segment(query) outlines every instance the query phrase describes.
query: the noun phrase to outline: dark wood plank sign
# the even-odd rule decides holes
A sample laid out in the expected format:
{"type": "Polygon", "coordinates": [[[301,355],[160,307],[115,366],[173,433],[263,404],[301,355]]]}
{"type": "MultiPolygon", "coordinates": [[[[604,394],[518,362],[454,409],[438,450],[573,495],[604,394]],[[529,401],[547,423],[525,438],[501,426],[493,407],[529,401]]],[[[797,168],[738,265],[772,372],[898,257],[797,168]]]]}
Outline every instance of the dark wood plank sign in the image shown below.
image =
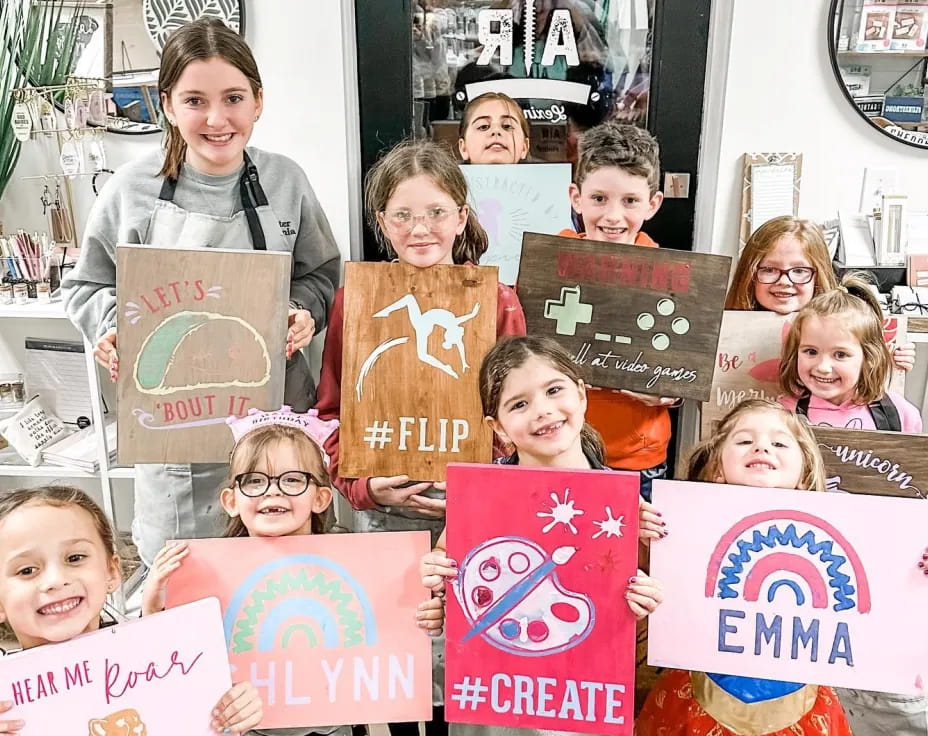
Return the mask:
{"type": "Polygon", "coordinates": [[[278,409],[283,400],[288,301],[291,260],[289,253],[202,248],[191,249],[122,245],[117,247],[117,328],[120,368],[117,387],[118,405],[118,459],[120,463],[228,462],[233,440],[225,421],[230,415],[243,415],[252,407],[264,410],[278,409]]]}
{"type": "Polygon", "coordinates": [[[821,426],[812,426],[813,432],[819,445],[825,465],[829,489],[876,495],[882,495],[925,499],[928,495],[928,436],[885,431],[839,429],[821,426]]]}
{"type": "Polygon", "coordinates": [[[484,422],[478,388],[479,367],[484,356],[496,341],[497,267],[446,265],[418,268],[400,263],[350,263],[346,264],[344,307],[345,316],[341,389],[340,474],[345,477],[408,475],[412,479],[427,481],[444,480],[447,462],[491,462],[491,432],[484,422]]]}
{"type": "Polygon", "coordinates": [[[529,334],[544,334],[557,340],[585,370],[591,385],[631,390],[656,395],[706,400],[709,396],[731,258],[723,256],[525,233],[517,290],[525,312],[529,334]]]}

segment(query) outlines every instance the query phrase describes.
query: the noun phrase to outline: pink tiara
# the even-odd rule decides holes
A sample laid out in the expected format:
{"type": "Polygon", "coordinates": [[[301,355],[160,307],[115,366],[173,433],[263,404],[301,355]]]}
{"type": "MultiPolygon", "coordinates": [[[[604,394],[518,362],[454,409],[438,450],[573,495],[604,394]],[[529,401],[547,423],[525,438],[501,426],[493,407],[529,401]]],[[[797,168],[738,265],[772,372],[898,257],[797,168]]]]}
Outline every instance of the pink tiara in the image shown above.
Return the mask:
{"type": "Polygon", "coordinates": [[[311,409],[306,413],[294,413],[289,406],[284,405],[277,411],[267,412],[252,408],[242,417],[227,417],[226,422],[229,426],[236,444],[246,435],[250,432],[265,426],[276,425],[287,426],[299,429],[318,445],[322,452],[326,467],[329,463],[329,458],[324,449],[325,442],[339,426],[338,419],[326,420],[319,419],[317,410],[311,409]]]}

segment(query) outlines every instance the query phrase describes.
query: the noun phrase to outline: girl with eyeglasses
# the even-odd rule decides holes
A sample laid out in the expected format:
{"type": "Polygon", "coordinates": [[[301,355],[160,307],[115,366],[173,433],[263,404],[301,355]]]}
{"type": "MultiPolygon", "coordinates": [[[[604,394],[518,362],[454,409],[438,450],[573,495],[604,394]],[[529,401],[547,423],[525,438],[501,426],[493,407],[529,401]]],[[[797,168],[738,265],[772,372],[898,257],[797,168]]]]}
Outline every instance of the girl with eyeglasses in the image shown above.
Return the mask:
{"type": "MultiPolygon", "coordinates": [[[[421,269],[443,264],[477,264],[489,245],[487,235],[468,204],[467,181],[447,148],[426,139],[399,143],[373,166],[366,179],[365,204],[368,221],[389,257],[421,269]]],[[[325,445],[332,459],[330,471],[335,486],[358,512],[354,515],[356,531],[388,531],[429,530],[434,544],[442,528],[445,510],[444,485],[402,475],[387,477],[343,478],[338,476],[339,447],[337,430],[325,445]]],[[[339,418],[341,397],[344,293],[341,288],[335,294],[323,355],[316,408],[323,419],[339,418]]],[[[497,335],[525,335],[526,326],[522,308],[513,289],[499,283],[497,297],[497,335]]],[[[448,732],[443,717],[443,642],[433,641],[433,719],[426,724],[426,736],[439,736],[448,732]]],[[[392,736],[418,736],[418,723],[393,723],[389,725],[392,736]]]]}
{"type": "MultiPolygon", "coordinates": [[[[781,216],[768,221],[750,236],[740,256],[726,299],[725,310],[765,310],[784,315],[793,314],[807,305],[816,295],[839,288],[821,228],[811,221],[790,216],[781,216]]],[[[896,367],[906,371],[911,370],[915,362],[915,344],[898,345],[891,354],[896,367]]]]}
{"type": "MultiPolygon", "coordinates": [[[[230,459],[229,474],[219,496],[220,505],[228,517],[224,537],[275,537],[328,533],[331,529],[330,505],[333,497],[332,482],[328,471],[329,459],[322,446],[337,426],[337,421],[321,421],[314,410],[304,414],[291,412],[287,406],[276,412],[251,411],[247,417],[228,419],[236,440],[230,459]]],[[[156,556],[143,591],[142,616],[164,610],[167,582],[189,554],[188,544],[182,542],[168,542],[156,556]]],[[[351,736],[351,725],[331,727],[304,727],[247,731],[250,736],[309,736],[314,733],[332,736],[351,736]]],[[[427,628],[423,622],[443,615],[440,600],[421,604],[417,617],[422,627],[427,628]]]]}

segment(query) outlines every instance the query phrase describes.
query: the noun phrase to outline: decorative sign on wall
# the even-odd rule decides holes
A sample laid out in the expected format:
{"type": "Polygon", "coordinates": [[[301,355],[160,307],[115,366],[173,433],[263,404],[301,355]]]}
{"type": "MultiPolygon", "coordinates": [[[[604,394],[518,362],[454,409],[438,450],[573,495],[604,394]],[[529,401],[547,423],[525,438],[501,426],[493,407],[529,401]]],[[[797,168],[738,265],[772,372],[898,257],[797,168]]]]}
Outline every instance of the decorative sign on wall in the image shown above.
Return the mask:
{"type": "Polygon", "coordinates": [[[510,285],[514,284],[518,275],[523,233],[527,230],[549,234],[555,234],[572,226],[570,201],[567,195],[571,181],[571,164],[558,163],[554,164],[462,165],[461,169],[467,179],[470,197],[479,221],[488,234],[490,245],[481,260],[481,264],[499,266],[499,282],[510,285]]]}
{"type": "MultiPolygon", "coordinates": [[[[717,355],[709,398],[701,406],[701,437],[707,437],[714,424],[738,404],[746,399],[761,398],[775,400],[781,393],[777,385],[781,350],[795,315],[780,315],[767,311],[738,311],[728,310],[724,312],[719,337],[717,355]]],[[[884,320],[884,336],[890,349],[907,341],[907,316],[889,315],[884,320]]],[[[904,390],[904,371],[894,370],[889,388],[900,393],[904,390]]]]}
{"type": "Polygon", "coordinates": [[[181,26],[203,17],[216,17],[233,30],[239,32],[242,18],[240,0],[142,0],[143,11],[146,29],[154,45],[160,52],[171,33],[181,26]]]}
{"type": "Polygon", "coordinates": [[[168,606],[200,598],[206,590],[219,596],[222,605],[225,642],[236,677],[249,679],[260,691],[264,705],[263,728],[272,728],[428,720],[431,716],[431,646],[429,638],[416,624],[416,606],[429,596],[420,583],[419,560],[430,548],[428,532],[393,532],[389,533],[308,535],[274,538],[237,538],[189,540],[189,554],[168,585],[168,606]]]}
{"type": "Polygon", "coordinates": [[[518,290],[530,334],[542,334],[556,339],[585,371],[593,386],[628,389],[655,395],[704,400],[708,397],[730,263],[730,257],[525,233],[522,251],[533,254],[520,267],[518,290]]]}
{"type": "Polygon", "coordinates": [[[446,264],[422,269],[400,263],[352,263],[346,263],[344,311],[353,318],[345,321],[341,391],[340,474],[345,477],[387,476],[403,474],[418,480],[443,480],[447,462],[489,462],[491,458],[491,433],[483,421],[478,388],[478,372],[483,357],[496,341],[497,268],[446,264]]]}
{"type": "Polygon", "coordinates": [[[651,544],[651,574],[664,584],[664,602],[649,618],[648,662],[656,666],[909,694],[923,694],[928,668],[928,644],[922,618],[911,613],[928,608],[928,580],[917,565],[925,548],[928,505],[896,498],[665,481],[654,481],[654,502],[675,534],[651,544]],[[892,544],[875,531],[877,520],[893,519],[892,544]]]}
{"type": "Polygon", "coordinates": [[[897,432],[838,429],[813,425],[812,430],[819,444],[828,477],[829,490],[840,490],[858,493],[928,499],[928,435],[910,435],[897,432]]]}
{"type": "Polygon", "coordinates": [[[459,562],[459,573],[447,596],[447,623],[445,713],[448,721],[507,727],[555,729],[602,734],[631,734],[633,726],[635,621],[623,598],[628,579],[637,569],[638,474],[454,464],[448,467],[448,517],[447,538],[449,555],[459,562]]]}
{"type": "Polygon", "coordinates": [[[283,401],[290,259],[289,253],[214,249],[169,249],[121,244],[117,249],[117,335],[121,359],[118,383],[118,458],[120,463],[227,462],[233,439],[224,421],[229,415],[244,415],[252,407],[269,411],[280,407],[283,401]]]}
{"type": "Polygon", "coordinates": [[[63,643],[30,649],[0,659],[0,700],[13,703],[13,709],[3,714],[3,719],[26,721],[25,733],[46,734],[89,734],[93,736],[163,734],[189,734],[193,736],[215,736],[209,725],[212,708],[232,685],[224,641],[218,600],[212,597],[177,609],[110,627],[63,643]]]}
{"type": "Polygon", "coordinates": [[[779,216],[788,215],[796,216],[798,212],[802,167],[802,153],[745,153],[743,164],[742,216],[740,234],[739,253],[752,233],[769,220],[779,216]]]}

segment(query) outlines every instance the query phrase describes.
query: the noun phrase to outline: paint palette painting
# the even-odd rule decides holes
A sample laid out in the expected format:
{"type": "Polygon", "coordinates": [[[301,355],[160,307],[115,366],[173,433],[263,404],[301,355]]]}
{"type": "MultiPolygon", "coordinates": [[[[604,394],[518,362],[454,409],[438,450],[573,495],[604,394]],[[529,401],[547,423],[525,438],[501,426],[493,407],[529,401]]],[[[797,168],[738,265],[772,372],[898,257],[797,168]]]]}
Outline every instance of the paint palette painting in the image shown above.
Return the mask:
{"type": "Polygon", "coordinates": [[[559,581],[555,569],[558,565],[565,564],[575,555],[576,547],[560,546],[550,556],[537,544],[529,540],[512,537],[490,539],[472,550],[463,563],[453,590],[472,628],[463,640],[479,633],[492,645],[504,651],[521,656],[543,656],[574,647],[584,640],[593,629],[596,609],[588,596],[567,590],[559,581]]]}

